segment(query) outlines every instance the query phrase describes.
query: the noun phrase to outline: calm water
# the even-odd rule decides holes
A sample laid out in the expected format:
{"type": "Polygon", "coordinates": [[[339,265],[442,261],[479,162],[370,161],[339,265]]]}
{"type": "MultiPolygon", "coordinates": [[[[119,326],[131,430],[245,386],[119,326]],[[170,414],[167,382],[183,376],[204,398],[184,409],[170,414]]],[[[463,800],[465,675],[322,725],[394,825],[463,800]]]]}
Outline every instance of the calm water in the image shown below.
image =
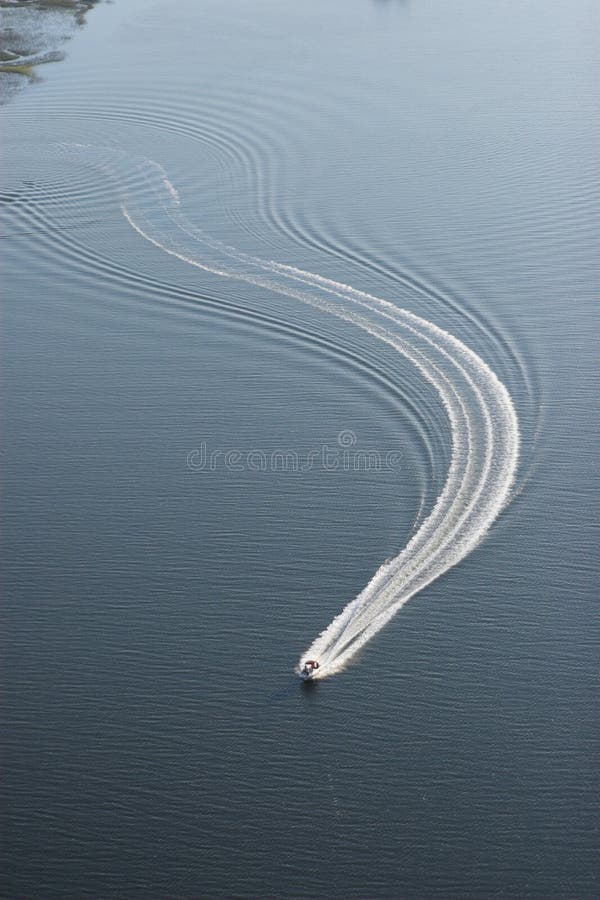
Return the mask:
{"type": "Polygon", "coordinates": [[[65,60],[39,67],[40,80],[14,93],[2,110],[3,407],[5,856],[2,896],[13,898],[315,897],[358,898],[592,898],[598,896],[597,545],[598,452],[597,271],[594,243],[598,228],[596,3],[497,5],[437,0],[219,3],[129,1],[98,5],[67,45],[65,60]],[[523,447],[515,497],[475,553],[416,596],[340,675],[303,689],[292,673],[299,655],[384,562],[402,549],[443,488],[450,461],[450,431],[439,400],[413,367],[351,324],[286,297],[196,268],[146,242],[124,219],[120,206],[129,197],[151,210],[155,200],[138,160],[159,162],[180,194],[188,217],[216,238],[242,251],[326,276],[391,301],[446,329],[480,354],[509,388],[519,416],[523,447]],[[377,471],[366,459],[394,460],[377,471]]]}

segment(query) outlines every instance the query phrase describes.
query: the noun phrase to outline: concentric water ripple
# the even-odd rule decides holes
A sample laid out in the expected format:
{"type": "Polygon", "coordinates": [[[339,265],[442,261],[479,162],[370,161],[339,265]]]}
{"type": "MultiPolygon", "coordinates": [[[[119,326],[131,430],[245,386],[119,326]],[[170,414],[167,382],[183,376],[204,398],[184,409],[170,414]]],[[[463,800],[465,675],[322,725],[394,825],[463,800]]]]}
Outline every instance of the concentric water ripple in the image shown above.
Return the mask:
{"type": "MultiPolygon", "coordinates": [[[[395,304],[320,275],[236,250],[207,235],[184,215],[179,194],[158,164],[113,150],[83,147],[62,149],[73,162],[68,187],[58,179],[30,184],[10,198],[9,209],[23,231],[39,231],[42,252],[60,253],[62,262],[88,279],[95,272],[107,279],[140,287],[174,303],[195,305],[202,300],[197,293],[171,287],[114,260],[114,254],[89,249],[79,238],[52,225],[52,212],[83,206],[103,194],[107,210],[120,201],[126,219],[139,234],[166,253],[208,273],[242,281],[319,308],[357,327],[407,359],[436,391],[448,418],[452,437],[451,457],[445,485],[431,510],[400,555],[384,564],[357,598],[351,601],[306,653],[321,660],[321,678],[338,671],[417,592],[463,558],[477,545],[510,497],[518,464],[519,432],[515,410],[507,390],[480,357],[447,332],[395,304]],[[89,179],[90,165],[103,177],[89,179]]],[[[386,267],[380,272],[400,289],[459,311],[473,327],[482,327],[475,315],[414,276],[386,267]]],[[[376,268],[359,249],[299,235],[297,239],[374,272],[376,268]]],[[[415,397],[404,401],[428,451],[431,471],[435,471],[434,452],[427,435],[433,432],[430,410],[420,411],[415,397]]],[[[373,360],[368,363],[369,376],[388,386],[389,391],[399,390],[392,377],[373,360]]],[[[288,325],[262,312],[251,311],[251,319],[265,327],[290,329],[288,325]]],[[[487,326],[485,333],[510,360],[511,346],[502,336],[487,326]]],[[[249,315],[241,303],[221,303],[236,315],[249,315]]],[[[305,330],[304,337],[317,344],[318,338],[305,330]]],[[[352,354],[354,365],[364,365],[352,354]]]]}
{"type": "MultiPolygon", "coordinates": [[[[401,554],[382,566],[359,596],[350,602],[306,652],[321,661],[320,678],[337,672],[413,595],[467,555],[478,544],[509,499],[518,463],[519,435],[517,418],[509,393],[483,360],[450,334],[425,319],[350,286],[285,264],[252,256],[213,239],[184,216],[178,192],[158,164],[141,158],[124,160],[135,171],[121,182],[123,215],[136,232],[166,253],[208,273],[242,281],[314,306],[358,327],[408,359],[439,394],[451,427],[452,455],[446,483],[434,506],[401,554]]],[[[123,167],[123,157],[117,153],[118,165],[112,164],[109,151],[101,164],[114,178],[123,167]]]]}

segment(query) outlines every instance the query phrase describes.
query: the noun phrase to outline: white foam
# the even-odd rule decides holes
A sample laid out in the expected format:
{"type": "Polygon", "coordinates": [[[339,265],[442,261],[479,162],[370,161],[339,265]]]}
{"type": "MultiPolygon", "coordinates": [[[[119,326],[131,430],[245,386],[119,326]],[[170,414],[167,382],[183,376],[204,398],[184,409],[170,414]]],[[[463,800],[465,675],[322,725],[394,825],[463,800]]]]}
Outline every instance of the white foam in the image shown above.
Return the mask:
{"type": "Polygon", "coordinates": [[[414,364],[424,378],[435,387],[448,414],[452,444],[452,455],[446,482],[433,508],[401,553],[381,566],[360,594],[349,602],[303,654],[298,664],[299,668],[305,659],[316,658],[321,664],[316,677],[323,678],[341,670],[348,661],[414,595],[474,550],[508,501],[518,464],[519,432],[517,416],[508,391],[484,361],[458,339],[427,320],[379,298],[346,285],[291,266],[247,255],[210,237],[184,217],[180,196],[158,163],[138,161],[151,190],[143,205],[133,197],[124,197],[123,214],[137,233],[170,255],[207,272],[247,282],[315,306],[349,322],[395,349],[414,364]]]}

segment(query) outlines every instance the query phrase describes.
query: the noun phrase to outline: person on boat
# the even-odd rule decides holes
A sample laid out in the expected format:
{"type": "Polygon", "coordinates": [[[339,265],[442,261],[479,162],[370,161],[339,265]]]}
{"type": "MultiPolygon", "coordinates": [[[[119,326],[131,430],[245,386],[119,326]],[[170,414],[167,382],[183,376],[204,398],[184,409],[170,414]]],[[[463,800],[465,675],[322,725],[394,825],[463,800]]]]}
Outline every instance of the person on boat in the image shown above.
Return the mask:
{"type": "Polygon", "coordinates": [[[314,660],[306,660],[302,672],[305,677],[311,676],[319,667],[319,663],[314,660]]]}

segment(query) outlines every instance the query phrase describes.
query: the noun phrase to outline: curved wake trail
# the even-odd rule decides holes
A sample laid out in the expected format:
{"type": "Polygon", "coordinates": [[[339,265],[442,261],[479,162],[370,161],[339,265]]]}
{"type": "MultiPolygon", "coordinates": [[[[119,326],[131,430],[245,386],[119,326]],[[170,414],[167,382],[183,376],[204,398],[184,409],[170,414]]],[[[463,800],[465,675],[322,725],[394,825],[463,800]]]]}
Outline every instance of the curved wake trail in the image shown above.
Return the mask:
{"type": "Polygon", "coordinates": [[[389,302],[343,284],[297,268],[247,255],[210,237],[190,222],[182,212],[179,195],[158,163],[137,160],[136,180],[141,176],[147,191],[124,198],[121,211],[136,232],[165,252],[207,272],[244,281],[320,308],[368,332],[407,358],[436,389],[447,412],[451,431],[452,455],[446,482],[430,514],[398,556],[382,565],[359,595],[350,602],[316,639],[299,660],[299,669],[306,659],[315,658],[321,663],[316,677],[323,678],[341,670],[350,659],[414,595],[473,551],[508,501],[518,462],[520,428],[509,392],[481,358],[453,336],[432,323],[389,302]]]}

